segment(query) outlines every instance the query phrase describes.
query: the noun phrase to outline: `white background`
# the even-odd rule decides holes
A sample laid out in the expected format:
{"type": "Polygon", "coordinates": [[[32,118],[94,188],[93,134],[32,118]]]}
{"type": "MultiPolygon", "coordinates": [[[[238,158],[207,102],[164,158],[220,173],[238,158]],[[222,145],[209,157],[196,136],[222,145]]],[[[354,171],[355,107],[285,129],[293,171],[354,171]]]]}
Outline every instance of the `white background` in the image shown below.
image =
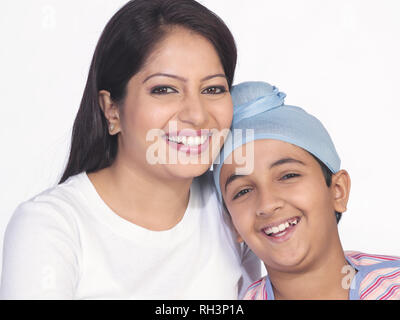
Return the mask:
{"type": "MultiPolygon", "coordinates": [[[[348,170],[352,179],[352,187],[348,209],[339,225],[343,248],[369,252],[400,255],[400,212],[399,208],[400,158],[399,144],[400,130],[399,92],[400,86],[400,0],[204,0],[200,1],[219,15],[229,26],[237,41],[239,57],[235,83],[250,80],[263,80],[275,85],[287,95],[286,103],[303,107],[322,121],[332,136],[342,160],[342,167],[348,170]]],[[[1,108],[0,137],[0,247],[8,220],[19,203],[56,184],[66,162],[72,125],[80,102],[93,52],[101,32],[107,22],[126,0],[20,1],[2,0],[0,6],[0,103],[1,108]]]]}

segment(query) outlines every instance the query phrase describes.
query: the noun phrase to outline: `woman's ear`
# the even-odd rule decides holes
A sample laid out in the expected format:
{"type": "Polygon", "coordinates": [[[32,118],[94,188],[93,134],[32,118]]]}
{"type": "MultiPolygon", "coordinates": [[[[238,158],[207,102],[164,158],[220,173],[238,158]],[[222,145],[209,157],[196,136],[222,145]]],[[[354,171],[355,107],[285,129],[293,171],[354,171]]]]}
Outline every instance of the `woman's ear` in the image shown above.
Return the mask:
{"type": "Polygon", "coordinates": [[[342,213],[347,210],[347,205],[351,186],[351,182],[349,174],[346,170],[341,170],[332,176],[332,182],[331,187],[333,194],[334,207],[335,211],[342,213]]]}
{"type": "Polygon", "coordinates": [[[120,132],[120,124],[119,109],[117,105],[111,98],[111,96],[109,92],[105,90],[101,90],[100,92],[99,90],[99,103],[105,117],[107,119],[109,132],[110,135],[114,135],[120,132]]]}

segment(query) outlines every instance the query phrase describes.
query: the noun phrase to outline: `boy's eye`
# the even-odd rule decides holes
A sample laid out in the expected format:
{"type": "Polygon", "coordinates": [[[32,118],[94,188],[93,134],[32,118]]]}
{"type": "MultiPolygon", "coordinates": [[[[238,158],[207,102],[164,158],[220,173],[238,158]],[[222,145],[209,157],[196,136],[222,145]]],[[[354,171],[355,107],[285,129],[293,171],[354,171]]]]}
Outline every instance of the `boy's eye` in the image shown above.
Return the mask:
{"type": "Polygon", "coordinates": [[[287,174],[283,176],[282,176],[280,180],[287,180],[293,178],[298,177],[301,175],[294,173],[289,173],[287,174]]]}
{"type": "Polygon", "coordinates": [[[203,90],[202,93],[205,94],[221,94],[227,92],[226,88],[222,86],[215,86],[213,87],[209,87],[203,90]]]}
{"type": "Polygon", "coordinates": [[[158,86],[151,89],[151,94],[165,95],[166,94],[176,93],[177,91],[174,89],[170,87],[166,86],[158,86]]]}
{"type": "Polygon", "coordinates": [[[247,188],[248,189],[244,189],[238,192],[233,198],[233,200],[234,200],[242,196],[251,191],[251,189],[247,188]]]}

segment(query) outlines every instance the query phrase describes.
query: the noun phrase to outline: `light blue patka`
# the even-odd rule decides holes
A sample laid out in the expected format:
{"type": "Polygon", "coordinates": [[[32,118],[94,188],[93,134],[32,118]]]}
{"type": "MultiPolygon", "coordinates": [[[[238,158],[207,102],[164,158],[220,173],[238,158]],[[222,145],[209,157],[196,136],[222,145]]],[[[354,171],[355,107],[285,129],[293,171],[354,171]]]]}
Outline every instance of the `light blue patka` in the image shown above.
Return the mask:
{"type": "Polygon", "coordinates": [[[287,95],[281,92],[276,87],[264,82],[245,82],[232,87],[231,92],[234,107],[233,116],[233,120],[230,132],[220,153],[214,163],[213,170],[214,180],[218,193],[220,199],[222,199],[219,182],[221,169],[224,162],[234,150],[243,145],[255,140],[270,139],[279,140],[290,143],[304,149],[313,155],[321,161],[334,173],[340,171],[340,160],[330,135],[319,120],[301,108],[296,106],[285,105],[284,100],[287,95]]]}

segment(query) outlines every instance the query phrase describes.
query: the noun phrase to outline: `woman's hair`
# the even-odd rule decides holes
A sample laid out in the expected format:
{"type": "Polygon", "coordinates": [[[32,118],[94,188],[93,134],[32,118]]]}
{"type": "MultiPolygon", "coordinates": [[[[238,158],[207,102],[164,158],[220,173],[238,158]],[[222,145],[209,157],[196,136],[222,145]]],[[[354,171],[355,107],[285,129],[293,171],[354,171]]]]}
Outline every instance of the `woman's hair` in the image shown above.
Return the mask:
{"type": "Polygon", "coordinates": [[[111,19],[106,26],[99,40],[92,60],[86,85],[78,112],[73,127],[71,144],[68,162],[59,183],[63,183],[69,177],[84,171],[93,172],[109,166],[113,163],[118,149],[117,135],[111,136],[108,132],[107,122],[99,104],[99,90],[108,90],[113,101],[119,105],[123,103],[126,93],[126,86],[132,76],[139,72],[155,45],[161,41],[168,33],[169,27],[178,26],[186,28],[204,37],[212,43],[219,57],[230,88],[233,81],[237,57],[237,51],[233,36],[223,21],[211,11],[194,0],[132,0],[120,9],[111,19]]]}

